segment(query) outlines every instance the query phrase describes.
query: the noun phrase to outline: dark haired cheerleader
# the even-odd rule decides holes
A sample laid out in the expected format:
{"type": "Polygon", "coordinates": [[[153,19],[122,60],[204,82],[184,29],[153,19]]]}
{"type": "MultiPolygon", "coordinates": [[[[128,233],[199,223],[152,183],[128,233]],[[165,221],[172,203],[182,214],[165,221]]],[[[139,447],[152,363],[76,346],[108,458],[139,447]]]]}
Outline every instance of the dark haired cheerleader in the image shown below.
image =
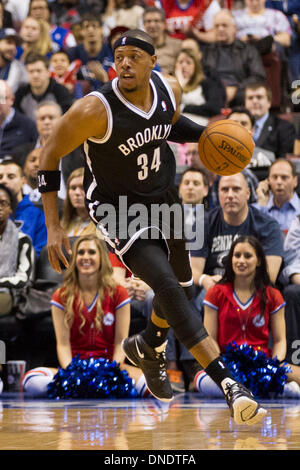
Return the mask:
{"type": "MultiPolygon", "coordinates": [[[[223,278],[215,286],[208,290],[204,302],[204,324],[231,371],[250,388],[253,393],[261,397],[267,397],[273,394],[300,398],[300,367],[283,364],[286,352],[286,341],[284,311],[285,302],[280,292],[272,286],[269,277],[264,252],[258,240],[251,236],[240,236],[233,242],[229,253],[223,278]],[[272,348],[270,348],[270,335],[272,335],[272,348]],[[251,383],[252,377],[255,381],[251,383]]],[[[200,371],[195,378],[195,388],[206,396],[221,396],[213,381],[206,375],[205,371],[200,371]]]]}

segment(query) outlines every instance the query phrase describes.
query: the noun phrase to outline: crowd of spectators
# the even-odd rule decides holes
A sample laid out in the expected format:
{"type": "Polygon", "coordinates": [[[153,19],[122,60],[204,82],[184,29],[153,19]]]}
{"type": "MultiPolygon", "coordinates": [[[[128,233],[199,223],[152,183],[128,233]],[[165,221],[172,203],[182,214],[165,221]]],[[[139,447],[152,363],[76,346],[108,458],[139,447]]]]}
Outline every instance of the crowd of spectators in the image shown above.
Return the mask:
{"type": "MultiPolygon", "coordinates": [[[[6,327],[6,319],[15,315],[18,309],[16,291],[21,286],[34,284],[39,258],[45,260],[47,236],[41,196],[37,188],[37,175],[40,151],[50,134],[55,123],[74,103],[115,77],[112,45],[118,36],[130,28],[144,29],[153,39],[157,56],[156,71],[174,75],[182,87],[182,113],[204,126],[215,120],[228,118],[238,121],[252,133],[255,144],[253,159],[242,174],[221,178],[205,169],[199,159],[197,144],[170,144],[175,153],[178,168],[176,182],[183,204],[205,204],[205,232],[203,249],[191,253],[191,261],[196,289],[195,307],[203,316],[203,300],[208,289],[220,280],[224,270],[224,262],[235,237],[240,234],[253,235],[260,241],[265,252],[271,280],[281,291],[286,301],[285,314],[287,333],[287,359],[292,363],[293,345],[300,335],[300,262],[294,253],[300,253],[299,220],[300,210],[298,176],[300,157],[300,121],[299,114],[300,72],[300,8],[297,0],[231,0],[22,0],[0,0],[0,302],[0,339],[6,327]]],[[[62,177],[59,204],[62,225],[73,244],[78,236],[96,233],[84,203],[83,181],[84,151],[80,147],[61,160],[62,177]]],[[[109,254],[116,282],[126,288],[131,298],[131,331],[140,328],[151,314],[153,293],[145,283],[131,278],[126,268],[116,256],[109,254]]],[[[170,330],[168,353],[170,375],[175,391],[191,387],[195,371],[193,358],[177,341],[170,330]]],[[[192,211],[187,218],[192,227],[195,215],[192,211]]],[[[23,359],[15,356],[13,348],[8,351],[12,359],[23,359]]],[[[29,367],[44,365],[38,360],[29,367]]]]}

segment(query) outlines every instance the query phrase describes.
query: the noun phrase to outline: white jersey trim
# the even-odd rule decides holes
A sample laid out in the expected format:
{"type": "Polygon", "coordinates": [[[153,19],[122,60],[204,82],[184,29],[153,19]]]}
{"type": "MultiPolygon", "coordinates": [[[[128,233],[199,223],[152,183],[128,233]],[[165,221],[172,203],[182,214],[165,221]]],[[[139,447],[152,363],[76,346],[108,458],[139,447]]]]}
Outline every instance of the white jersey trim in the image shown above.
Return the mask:
{"type": "Polygon", "coordinates": [[[151,118],[154,113],[156,109],[158,100],[156,87],[155,86],[152,80],[150,78],[150,84],[152,88],[154,97],[152,106],[148,113],[146,112],[137,107],[131,103],[123,96],[118,87],[118,79],[117,77],[112,80],[112,88],[114,92],[120,101],[128,108],[135,113],[148,120],[151,118]]]}
{"type": "Polygon", "coordinates": [[[89,137],[88,140],[89,140],[96,143],[104,143],[108,141],[111,136],[111,135],[113,128],[113,117],[111,109],[109,104],[107,100],[103,94],[99,92],[95,91],[94,91],[85,96],[95,96],[102,101],[106,109],[107,115],[108,120],[106,133],[103,138],[99,139],[95,137],[89,137]]]}

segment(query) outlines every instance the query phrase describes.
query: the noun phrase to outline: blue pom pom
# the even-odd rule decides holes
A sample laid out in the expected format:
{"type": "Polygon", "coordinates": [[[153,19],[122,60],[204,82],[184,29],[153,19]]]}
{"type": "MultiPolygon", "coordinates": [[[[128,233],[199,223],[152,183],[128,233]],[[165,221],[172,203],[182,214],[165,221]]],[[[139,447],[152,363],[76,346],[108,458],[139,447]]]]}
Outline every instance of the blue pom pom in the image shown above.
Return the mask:
{"type": "Polygon", "coordinates": [[[116,361],[110,361],[102,358],[98,359],[91,358],[82,360],[78,354],[72,360],[66,369],[60,368],[54,377],[52,382],[48,386],[48,397],[55,399],[80,398],[107,398],[111,399],[122,398],[136,398],[138,394],[133,382],[126,371],[121,370],[116,361]]]}
{"type": "Polygon", "coordinates": [[[285,364],[282,365],[277,358],[268,358],[264,352],[253,348],[249,345],[245,344],[239,346],[234,342],[228,345],[222,357],[228,368],[236,380],[246,386],[252,392],[255,397],[266,398],[275,397],[283,393],[283,389],[287,379],[287,374],[291,369],[285,364]]]}

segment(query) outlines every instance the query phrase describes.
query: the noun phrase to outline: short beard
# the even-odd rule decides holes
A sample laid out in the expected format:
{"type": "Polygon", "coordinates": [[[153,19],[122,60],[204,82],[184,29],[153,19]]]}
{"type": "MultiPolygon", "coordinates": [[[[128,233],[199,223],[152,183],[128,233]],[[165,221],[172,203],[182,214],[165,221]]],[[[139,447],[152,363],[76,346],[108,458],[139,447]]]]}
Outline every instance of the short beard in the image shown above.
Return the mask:
{"type": "Polygon", "coordinates": [[[137,87],[129,89],[127,89],[123,87],[123,91],[125,91],[127,93],[132,93],[136,91],[137,91],[137,87]]]}

